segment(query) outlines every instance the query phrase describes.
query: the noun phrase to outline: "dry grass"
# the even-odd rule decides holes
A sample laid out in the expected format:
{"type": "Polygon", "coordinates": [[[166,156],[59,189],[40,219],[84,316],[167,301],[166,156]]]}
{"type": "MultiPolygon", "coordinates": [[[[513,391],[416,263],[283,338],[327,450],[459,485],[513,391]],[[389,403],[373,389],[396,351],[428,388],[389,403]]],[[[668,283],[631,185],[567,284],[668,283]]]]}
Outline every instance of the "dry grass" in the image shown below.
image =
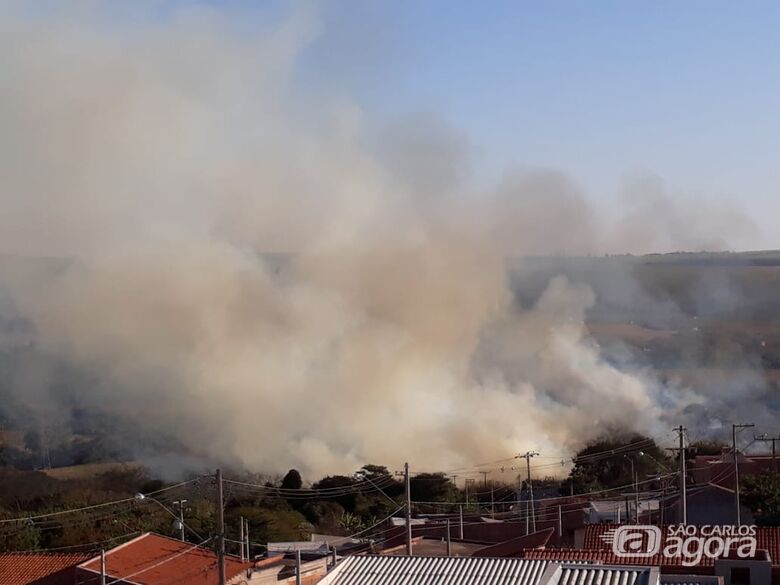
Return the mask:
{"type": "Polygon", "coordinates": [[[43,471],[49,476],[58,480],[79,479],[87,479],[111,471],[119,471],[141,469],[140,465],[136,463],[124,462],[103,462],[99,463],[92,463],[55,468],[43,471]]]}

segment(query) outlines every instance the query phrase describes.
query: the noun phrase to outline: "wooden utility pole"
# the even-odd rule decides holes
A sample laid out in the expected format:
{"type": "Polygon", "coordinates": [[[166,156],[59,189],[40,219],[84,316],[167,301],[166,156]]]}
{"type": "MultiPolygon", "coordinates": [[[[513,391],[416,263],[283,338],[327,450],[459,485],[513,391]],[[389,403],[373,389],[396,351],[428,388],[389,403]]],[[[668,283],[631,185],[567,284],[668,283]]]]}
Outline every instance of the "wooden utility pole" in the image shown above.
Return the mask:
{"type": "Polygon", "coordinates": [[[221,468],[216,470],[217,514],[217,548],[219,579],[219,585],[226,585],[225,558],[225,538],[224,515],[223,485],[221,468]]]}
{"type": "Polygon", "coordinates": [[[470,487],[474,485],[475,481],[473,478],[466,478],[464,484],[465,488],[466,506],[468,507],[470,503],[470,487]]]}
{"type": "Polygon", "coordinates": [[[738,455],[736,447],[736,441],[737,429],[750,428],[754,427],[754,424],[732,424],[732,442],[734,463],[735,481],[735,491],[736,525],[737,527],[741,526],[740,499],[739,467],[738,462],[738,455]]]}
{"type": "Polygon", "coordinates": [[[411,493],[410,486],[409,463],[404,463],[405,485],[406,509],[406,543],[407,555],[411,556],[413,554],[412,545],[411,507],[411,493]]]}

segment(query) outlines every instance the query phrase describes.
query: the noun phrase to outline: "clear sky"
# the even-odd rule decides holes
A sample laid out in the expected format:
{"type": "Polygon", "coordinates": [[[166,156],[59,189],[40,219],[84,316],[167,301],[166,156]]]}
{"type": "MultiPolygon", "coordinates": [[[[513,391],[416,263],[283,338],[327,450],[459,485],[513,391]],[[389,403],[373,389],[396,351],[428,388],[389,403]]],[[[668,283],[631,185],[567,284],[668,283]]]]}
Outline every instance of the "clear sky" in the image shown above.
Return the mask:
{"type": "Polygon", "coordinates": [[[628,175],[653,172],[666,180],[672,190],[737,201],[771,231],[771,215],[780,210],[780,115],[780,4],[775,2],[691,1],[506,1],[472,2],[400,0],[385,3],[349,2],[326,4],[326,32],[308,53],[308,75],[323,83],[345,85],[366,107],[392,116],[419,110],[440,113],[448,122],[465,131],[474,145],[482,172],[496,173],[508,164],[551,166],[569,173],[594,196],[611,195],[628,175]]]}

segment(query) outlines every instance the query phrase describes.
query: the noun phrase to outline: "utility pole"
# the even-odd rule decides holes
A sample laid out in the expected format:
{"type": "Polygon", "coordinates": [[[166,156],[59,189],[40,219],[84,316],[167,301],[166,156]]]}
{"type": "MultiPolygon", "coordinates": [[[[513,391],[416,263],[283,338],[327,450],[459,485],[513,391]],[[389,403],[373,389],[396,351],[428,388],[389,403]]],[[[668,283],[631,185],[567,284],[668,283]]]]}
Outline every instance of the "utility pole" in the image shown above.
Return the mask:
{"type": "Polygon", "coordinates": [[[470,488],[475,482],[476,481],[472,478],[467,478],[466,480],[465,478],[466,500],[466,501],[467,508],[470,502],[470,488]]]}
{"type": "Polygon", "coordinates": [[[563,534],[562,533],[562,508],[560,504],[559,504],[557,508],[558,508],[558,531],[559,541],[558,546],[560,547],[561,546],[563,534]]]}
{"type": "Polygon", "coordinates": [[[771,441],[772,445],[772,473],[775,474],[777,473],[776,460],[776,442],[780,440],[780,435],[777,437],[770,437],[765,433],[763,434],[754,436],[755,441],[767,442],[771,441]]]}
{"type": "MultiPolygon", "coordinates": [[[[678,431],[679,445],[679,463],[680,485],[680,524],[687,524],[687,495],[686,472],[686,465],[684,440],[686,429],[682,424],[673,430],[678,431]]],[[[674,449],[670,449],[669,450],[674,451],[674,449]]]]}
{"type": "Polygon", "coordinates": [[[239,542],[240,540],[240,558],[242,562],[245,560],[244,551],[244,519],[242,515],[240,518],[239,542]]]}
{"type": "Polygon", "coordinates": [[[101,549],[100,564],[100,585],[106,585],[106,556],[105,549],[101,549]]]}
{"type": "Polygon", "coordinates": [[[295,583],[297,585],[302,585],[302,569],[301,556],[301,552],[300,548],[296,548],[296,560],[295,583]]]}
{"type": "MultiPolygon", "coordinates": [[[[628,461],[631,465],[631,481],[634,485],[634,524],[639,524],[639,495],[637,491],[636,469],[634,467],[634,459],[629,455],[623,455],[628,461]]],[[[629,520],[631,517],[628,511],[628,503],[626,503],[626,520],[629,520]]]]}
{"type": "MultiPolygon", "coordinates": [[[[623,456],[630,461],[631,469],[631,473],[633,485],[634,493],[634,521],[637,525],[639,522],[639,506],[638,483],[638,478],[635,469],[635,465],[634,458],[627,454],[623,456]]],[[[630,518],[628,504],[627,507],[627,520],[631,519],[630,518]]]]}
{"type": "Polygon", "coordinates": [[[219,467],[216,471],[217,511],[217,528],[218,532],[217,539],[218,570],[219,570],[219,585],[226,585],[225,558],[225,538],[224,515],[223,485],[222,476],[222,472],[219,467]]]}
{"type": "Polygon", "coordinates": [[[185,535],[184,512],[184,504],[188,501],[185,499],[184,499],[171,502],[174,506],[179,505],[179,520],[180,540],[185,542],[185,535]]]}
{"type": "Polygon", "coordinates": [[[446,549],[447,557],[451,557],[451,539],[450,524],[450,520],[448,517],[446,520],[446,549]]]}
{"type": "Polygon", "coordinates": [[[404,463],[405,485],[406,507],[406,541],[407,555],[412,556],[412,538],[411,515],[411,501],[410,482],[409,467],[408,463],[404,463]]]}
{"type": "Polygon", "coordinates": [[[739,468],[738,461],[738,456],[736,446],[737,429],[750,428],[754,427],[754,424],[732,424],[732,440],[735,477],[735,496],[736,518],[736,525],[737,527],[741,526],[740,501],[739,468]]]}
{"type": "Polygon", "coordinates": [[[244,534],[245,540],[245,546],[246,552],[245,556],[247,560],[251,561],[250,548],[249,524],[249,519],[247,518],[244,520],[245,524],[244,534]]]}
{"type": "Polygon", "coordinates": [[[464,533],[463,512],[463,506],[459,504],[459,536],[460,540],[464,540],[464,533]]]}
{"type": "Polygon", "coordinates": [[[539,456],[539,452],[533,451],[527,451],[526,453],[517,455],[516,458],[526,458],[527,476],[529,499],[530,519],[532,532],[536,532],[534,502],[530,468],[530,459],[535,456],[539,456]]]}
{"type": "Polygon", "coordinates": [[[659,477],[659,481],[661,488],[661,494],[660,511],[659,509],[660,517],[660,523],[663,527],[665,520],[665,509],[666,505],[665,496],[665,486],[663,478],[659,477]]]}

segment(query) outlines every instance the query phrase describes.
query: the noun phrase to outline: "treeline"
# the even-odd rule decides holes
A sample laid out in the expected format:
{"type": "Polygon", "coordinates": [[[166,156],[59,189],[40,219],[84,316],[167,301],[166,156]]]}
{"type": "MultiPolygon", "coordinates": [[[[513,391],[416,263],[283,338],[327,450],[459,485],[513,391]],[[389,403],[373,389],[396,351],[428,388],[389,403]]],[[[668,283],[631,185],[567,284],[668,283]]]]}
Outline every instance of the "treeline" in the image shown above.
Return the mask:
{"type": "MultiPolygon", "coordinates": [[[[85,479],[56,479],[43,472],[0,467],[0,550],[32,550],[68,547],[90,549],[111,545],[147,530],[179,538],[178,518],[183,506],[186,541],[201,542],[216,534],[216,485],[213,475],[193,477],[172,486],[149,476],[139,467],[120,467],[85,479]]],[[[400,515],[406,497],[403,477],[382,465],[366,465],[350,475],[330,475],[306,485],[297,469],[277,478],[227,473],[224,484],[226,532],[230,547],[237,548],[241,518],[248,520],[254,555],[262,553],[262,542],[308,539],[312,532],[339,535],[366,533],[394,513],[400,515]]],[[[642,491],[665,490],[670,493],[676,489],[677,460],[651,438],[637,434],[613,433],[586,446],[577,453],[566,478],[547,477],[532,465],[533,487],[536,498],[577,495],[595,498],[618,497],[637,483],[642,491]]],[[[456,513],[461,506],[469,513],[514,515],[523,512],[514,507],[518,498],[526,500],[528,493],[524,465],[502,469],[475,468],[464,473],[457,487],[452,476],[442,473],[413,473],[409,483],[415,513],[456,513]]],[[[780,525],[780,482],[774,474],[743,477],[743,502],[750,507],[759,524],[780,525]]],[[[697,454],[720,454],[726,446],[714,440],[691,444],[685,452],[690,460],[697,454]]]]}

